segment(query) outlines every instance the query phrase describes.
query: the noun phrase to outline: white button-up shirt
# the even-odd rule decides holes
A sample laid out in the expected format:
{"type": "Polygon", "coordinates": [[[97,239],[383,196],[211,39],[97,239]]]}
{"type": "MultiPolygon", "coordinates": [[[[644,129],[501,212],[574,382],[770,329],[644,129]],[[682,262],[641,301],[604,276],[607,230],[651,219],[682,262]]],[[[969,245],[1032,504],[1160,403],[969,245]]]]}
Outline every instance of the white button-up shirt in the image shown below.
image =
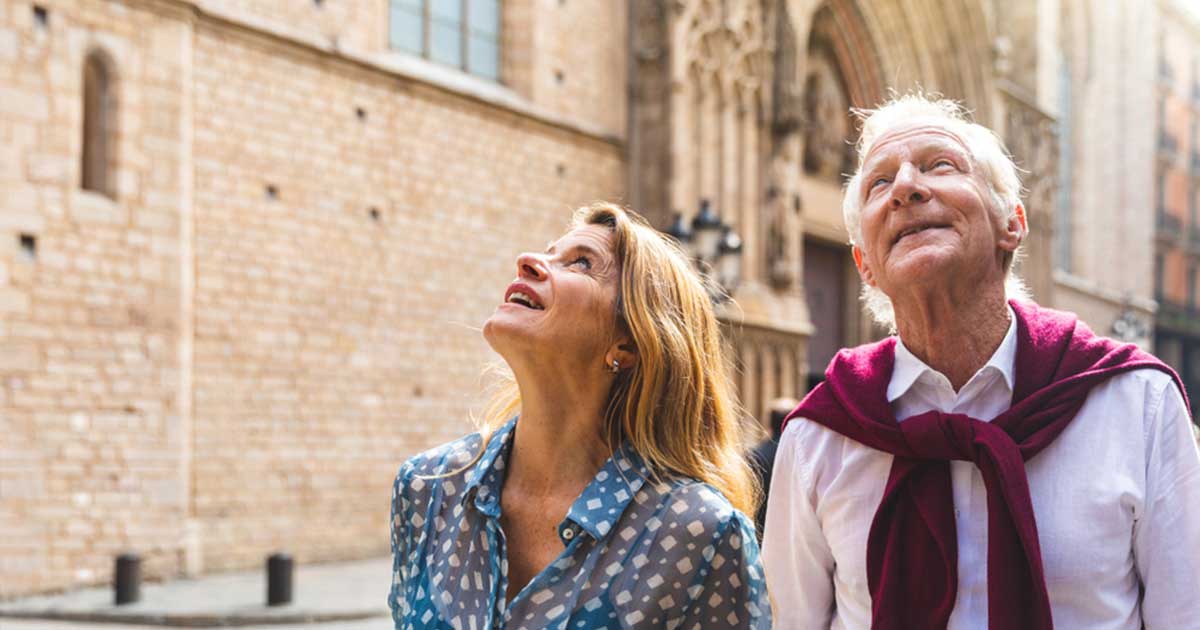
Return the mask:
{"type": "MultiPolygon", "coordinates": [[[[1143,368],[1121,374],[1092,389],[1082,409],[1060,436],[1026,465],[1055,628],[1119,629],[1200,628],[1200,458],[1182,397],[1167,373],[1143,368]]],[[[814,422],[798,419],[788,424],[777,452],[765,527],[763,555],[769,589],[776,606],[776,629],[869,629],[872,610],[865,563],[868,536],[894,457],[863,445],[814,422]]],[[[992,358],[956,393],[946,377],[929,367],[898,342],[887,397],[898,420],[935,410],[990,420],[1011,406],[1016,348],[1016,318],[992,358]]],[[[949,630],[987,628],[987,507],[984,481],[971,462],[953,461],[950,466],[958,545],[958,590],[949,630]]]]}

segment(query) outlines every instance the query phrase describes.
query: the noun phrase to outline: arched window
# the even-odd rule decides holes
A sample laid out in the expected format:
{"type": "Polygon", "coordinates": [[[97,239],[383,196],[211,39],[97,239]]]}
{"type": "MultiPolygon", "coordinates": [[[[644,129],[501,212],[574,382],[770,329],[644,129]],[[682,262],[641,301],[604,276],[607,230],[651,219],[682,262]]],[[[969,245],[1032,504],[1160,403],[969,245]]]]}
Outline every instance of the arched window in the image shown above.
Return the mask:
{"type": "Polygon", "coordinates": [[[81,159],[81,185],[83,189],[113,196],[110,167],[112,156],[111,144],[113,136],[115,116],[115,105],[110,64],[103,54],[94,52],[86,58],[83,73],[83,137],[81,159]]]}

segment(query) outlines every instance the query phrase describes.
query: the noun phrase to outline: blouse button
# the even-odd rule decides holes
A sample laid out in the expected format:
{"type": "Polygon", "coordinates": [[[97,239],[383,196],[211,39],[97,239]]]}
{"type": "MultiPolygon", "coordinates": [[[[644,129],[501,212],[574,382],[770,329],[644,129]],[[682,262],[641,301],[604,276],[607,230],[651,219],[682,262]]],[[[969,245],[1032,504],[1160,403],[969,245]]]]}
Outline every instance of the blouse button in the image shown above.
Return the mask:
{"type": "Polygon", "coordinates": [[[575,530],[571,527],[566,527],[562,533],[562,537],[567,540],[572,540],[575,535],[575,530]]]}

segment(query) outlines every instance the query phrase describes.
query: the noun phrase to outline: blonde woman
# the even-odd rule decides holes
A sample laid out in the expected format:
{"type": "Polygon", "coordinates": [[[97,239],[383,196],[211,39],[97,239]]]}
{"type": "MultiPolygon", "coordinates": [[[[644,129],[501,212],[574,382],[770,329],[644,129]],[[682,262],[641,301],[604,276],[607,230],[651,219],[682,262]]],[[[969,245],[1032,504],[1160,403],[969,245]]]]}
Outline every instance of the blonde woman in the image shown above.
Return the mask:
{"type": "Polygon", "coordinates": [[[770,612],[752,520],[758,494],[743,455],[743,441],[725,374],[718,328],[706,290],[680,250],[636,215],[611,204],[595,204],[577,211],[571,229],[543,253],[524,253],[516,259],[516,277],[482,332],[510,369],[514,381],[494,402],[482,431],[412,458],[400,469],[393,492],[392,540],[395,560],[390,602],[396,628],[561,628],[770,628],[770,612]]]}

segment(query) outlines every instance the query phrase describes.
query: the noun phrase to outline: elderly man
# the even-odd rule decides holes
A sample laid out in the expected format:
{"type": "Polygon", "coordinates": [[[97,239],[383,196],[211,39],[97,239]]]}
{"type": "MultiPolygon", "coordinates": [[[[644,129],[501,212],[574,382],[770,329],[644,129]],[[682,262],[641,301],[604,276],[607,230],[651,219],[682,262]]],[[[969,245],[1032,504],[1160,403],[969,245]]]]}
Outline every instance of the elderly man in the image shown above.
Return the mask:
{"type": "Polygon", "coordinates": [[[1026,302],[1010,267],[1027,230],[1015,167],[993,132],[970,122],[954,103],[906,95],[869,114],[864,120],[857,171],[848,184],[843,209],[867,306],[899,335],[838,354],[825,372],[827,379],[791,413],[778,449],[765,529],[764,562],[780,628],[968,629],[1200,628],[1200,462],[1181,383],[1169,367],[1134,347],[1096,336],[1073,316],[1026,302]]]}

